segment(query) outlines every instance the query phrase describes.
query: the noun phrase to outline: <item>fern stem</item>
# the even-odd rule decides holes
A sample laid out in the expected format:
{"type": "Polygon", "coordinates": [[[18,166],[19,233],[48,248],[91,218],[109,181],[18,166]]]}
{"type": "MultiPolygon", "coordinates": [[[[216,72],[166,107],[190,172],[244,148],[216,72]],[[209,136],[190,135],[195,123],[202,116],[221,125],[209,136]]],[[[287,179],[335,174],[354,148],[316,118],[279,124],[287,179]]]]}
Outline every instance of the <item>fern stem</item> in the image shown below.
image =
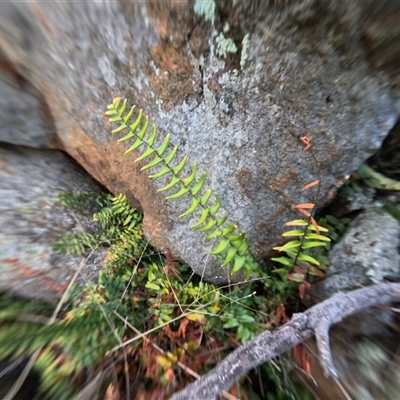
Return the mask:
{"type": "Polygon", "coordinates": [[[219,243],[215,250],[210,253],[214,255],[225,254],[225,260],[222,267],[233,262],[232,274],[244,267],[248,276],[252,271],[256,263],[250,251],[248,241],[243,234],[239,235],[232,232],[238,227],[232,224],[225,227],[227,217],[217,218],[216,215],[221,205],[219,197],[215,194],[216,201],[213,207],[206,207],[212,192],[209,188],[199,198],[198,196],[203,188],[206,177],[205,172],[194,186],[196,175],[196,164],[193,165],[191,174],[185,178],[179,177],[188,160],[186,155],[179,164],[174,167],[170,166],[175,157],[177,150],[176,145],[168,156],[164,156],[169,144],[169,133],[165,138],[162,144],[157,148],[153,147],[156,137],[156,128],[154,124],[150,136],[146,141],[145,137],[148,126],[148,119],[146,115],[144,123],[138,132],[142,114],[141,109],[133,125],[128,125],[129,121],[133,114],[134,106],[125,114],[127,102],[125,99],[120,107],[121,98],[115,98],[105,114],[110,116],[110,122],[120,123],[119,127],[111,132],[118,133],[128,130],[128,134],[118,141],[136,138],[135,142],[125,153],[136,150],[145,145],[146,149],[134,162],[140,162],[154,154],[153,159],[141,169],[144,170],[161,165],[161,169],[156,173],[148,176],[152,179],[156,179],[168,174],[172,175],[172,180],[158,191],[170,190],[179,184],[179,190],[167,197],[167,199],[175,199],[189,193],[192,202],[190,207],[179,217],[185,217],[199,208],[200,218],[191,228],[201,232],[216,228],[204,238],[207,240],[219,238],[219,243]]]}
{"type": "Polygon", "coordinates": [[[304,233],[305,234],[300,237],[300,245],[298,249],[298,251],[295,257],[293,265],[296,265],[298,258],[303,250],[303,246],[306,239],[306,233],[309,228],[311,224],[312,218],[314,217],[314,213],[316,208],[316,206],[319,200],[321,181],[322,178],[321,171],[319,164],[313,151],[312,147],[311,147],[307,150],[309,150],[312,157],[315,165],[317,169],[318,179],[317,191],[314,202],[314,206],[313,207],[310,211],[310,216],[307,217],[307,224],[304,228],[304,233]]]}

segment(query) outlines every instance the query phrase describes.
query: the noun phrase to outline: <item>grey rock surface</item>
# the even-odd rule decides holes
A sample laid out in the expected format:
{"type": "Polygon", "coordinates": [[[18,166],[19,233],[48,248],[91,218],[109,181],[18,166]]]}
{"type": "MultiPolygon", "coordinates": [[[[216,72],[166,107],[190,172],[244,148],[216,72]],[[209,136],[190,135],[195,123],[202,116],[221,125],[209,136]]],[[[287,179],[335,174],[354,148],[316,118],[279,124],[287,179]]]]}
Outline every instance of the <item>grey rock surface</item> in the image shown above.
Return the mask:
{"type": "MultiPolygon", "coordinates": [[[[335,293],[350,291],[362,287],[382,282],[386,275],[397,276],[400,272],[400,256],[399,252],[400,240],[400,226],[397,220],[388,214],[370,209],[359,214],[352,222],[340,242],[334,246],[330,253],[330,265],[324,279],[312,286],[311,297],[320,301],[330,297],[335,293]]],[[[390,322],[391,314],[381,311],[369,310],[353,317],[342,326],[357,333],[372,334],[381,333],[387,323],[390,322]]]]}
{"type": "MultiPolygon", "coordinates": [[[[31,149],[4,144],[0,149],[0,291],[7,291],[24,297],[52,301],[58,301],[85,257],[63,255],[52,249],[51,245],[68,233],[92,229],[92,215],[91,210],[66,209],[57,202],[57,198],[61,193],[73,191],[99,192],[99,188],[82,169],[62,153],[57,151],[31,149]]],[[[98,270],[102,267],[106,251],[98,251],[85,264],[77,282],[96,279],[98,270]]]]}
{"type": "Polygon", "coordinates": [[[3,58],[0,51],[0,142],[2,142],[38,148],[62,148],[61,141],[59,143],[55,130],[51,113],[46,102],[32,85],[13,70],[12,66],[7,60],[3,58]]]}
{"type": "Polygon", "coordinates": [[[298,138],[309,131],[322,179],[319,206],[331,198],[344,176],[354,170],[377,149],[400,115],[398,60],[400,55],[400,12],[398,3],[377,1],[366,2],[302,1],[289,3],[255,2],[219,2],[198,0],[194,2],[53,2],[1,3],[0,8],[0,48],[19,73],[39,90],[51,110],[59,139],[66,151],[99,181],[115,193],[126,193],[135,207],[140,205],[144,212],[144,226],[152,244],[160,248],[170,248],[174,256],[183,259],[205,278],[217,282],[227,281],[226,270],[221,269],[218,261],[207,255],[211,247],[204,243],[201,234],[188,229],[190,218],[181,220],[177,217],[188,205],[184,202],[167,202],[157,190],[164,182],[150,182],[131,157],[123,157],[123,145],[115,143],[102,112],[110,101],[110,91],[127,98],[146,112],[159,127],[160,137],[171,131],[173,144],[179,146],[179,155],[189,154],[189,164],[196,162],[199,170],[207,170],[209,187],[222,197],[223,212],[248,235],[253,253],[260,258],[267,254],[280,237],[283,223],[294,218],[293,204],[315,200],[315,189],[302,193],[301,188],[320,176],[310,151],[306,152],[298,138]]]}

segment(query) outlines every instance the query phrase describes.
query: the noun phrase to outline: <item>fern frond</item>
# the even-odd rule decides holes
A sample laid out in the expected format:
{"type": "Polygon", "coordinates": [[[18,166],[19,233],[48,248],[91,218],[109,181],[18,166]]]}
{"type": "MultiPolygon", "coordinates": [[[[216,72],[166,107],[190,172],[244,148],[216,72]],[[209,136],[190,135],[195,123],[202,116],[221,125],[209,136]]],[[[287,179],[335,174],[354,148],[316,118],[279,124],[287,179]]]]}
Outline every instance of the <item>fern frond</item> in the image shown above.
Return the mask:
{"type": "Polygon", "coordinates": [[[183,213],[179,216],[181,218],[195,211],[200,202],[200,200],[194,197],[192,199],[192,203],[190,207],[183,213]]]}
{"type": "Polygon", "coordinates": [[[285,245],[281,246],[274,247],[273,249],[279,251],[279,252],[283,251],[287,251],[288,249],[297,248],[299,247],[301,243],[300,240],[292,240],[294,241],[287,242],[285,245]]]}
{"type": "Polygon", "coordinates": [[[301,260],[309,262],[309,263],[314,264],[319,266],[321,264],[315,258],[310,256],[303,253],[301,253],[298,255],[298,259],[301,260]]]}
{"type": "Polygon", "coordinates": [[[204,239],[206,241],[214,239],[223,234],[221,229],[218,228],[211,233],[205,236],[204,239]]]}
{"type": "Polygon", "coordinates": [[[319,247],[326,246],[326,244],[325,242],[317,241],[314,242],[310,241],[306,241],[302,246],[303,249],[307,249],[315,247],[319,247]]]}
{"type": "MultiPolygon", "coordinates": [[[[280,252],[285,252],[288,257],[283,256],[279,257],[271,258],[271,260],[275,261],[289,268],[296,268],[303,267],[310,275],[321,276],[322,272],[318,267],[324,268],[318,260],[313,255],[308,253],[310,249],[326,246],[327,242],[331,239],[320,232],[328,232],[328,229],[317,224],[310,213],[308,221],[301,219],[293,220],[285,223],[284,226],[304,228],[290,230],[282,234],[283,237],[298,238],[298,240],[292,240],[281,246],[272,248],[280,252]]],[[[304,273],[294,273],[288,274],[289,279],[298,282],[303,282],[306,276],[304,273]]],[[[305,209],[314,207],[313,203],[307,203],[291,207],[304,214],[305,209]]],[[[281,270],[276,270],[277,273],[281,273],[281,270]]],[[[318,183],[309,186],[314,186],[318,183]]]]}
{"type": "Polygon", "coordinates": [[[189,189],[185,187],[182,187],[179,191],[173,194],[166,197],[166,199],[176,199],[183,196],[184,194],[188,193],[189,189]]]}
{"type": "Polygon", "coordinates": [[[95,237],[91,234],[87,232],[76,232],[78,233],[67,234],[52,245],[53,248],[61,253],[71,255],[83,255],[88,248],[92,248],[96,246],[98,242],[95,237]]]}
{"type": "Polygon", "coordinates": [[[248,276],[254,269],[256,264],[250,251],[248,242],[241,233],[238,237],[231,234],[237,227],[233,224],[226,225],[227,217],[216,217],[221,207],[221,201],[219,196],[215,193],[215,201],[209,206],[212,193],[211,189],[204,189],[207,174],[204,171],[196,181],[197,169],[196,163],[193,165],[190,174],[185,177],[179,176],[187,165],[188,157],[184,156],[177,164],[172,165],[175,160],[178,150],[176,146],[166,155],[170,142],[170,133],[166,136],[158,147],[153,146],[157,139],[157,131],[154,124],[147,139],[146,138],[149,122],[147,115],[143,121],[143,114],[141,109],[136,118],[133,118],[135,107],[130,108],[126,113],[127,101],[120,98],[114,98],[113,103],[108,106],[106,113],[111,123],[119,123],[119,126],[111,132],[114,133],[127,132],[119,141],[119,143],[133,138],[134,142],[124,154],[143,148],[134,162],[149,161],[140,170],[149,170],[155,167],[160,167],[159,171],[148,175],[152,179],[156,179],[170,175],[169,183],[160,188],[159,192],[165,192],[171,189],[176,189],[175,193],[165,196],[169,200],[179,199],[184,196],[190,196],[192,204],[178,217],[182,218],[197,211],[200,215],[191,227],[200,232],[206,232],[215,227],[214,231],[205,236],[205,240],[219,238],[218,243],[211,254],[223,258],[222,267],[233,263],[232,272],[238,272],[243,266],[248,276]]]}
{"type": "Polygon", "coordinates": [[[207,176],[206,172],[203,172],[202,175],[199,180],[195,186],[191,188],[191,192],[194,197],[198,194],[203,187],[207,176]]]}
{"type": "Polygon", "coordinates": [[[222,234],[223,235],[225,236],[231,234],[235,229],[236,231],[237,227],[235,224],[233,224],[226,227],[221,230],[222,234]]]}
{"type": "Polygon", "coordinates": [[[330,242],[331,240],[330,238],[320,234],[312,233],[307,233],[305,236],[306,239],[315,239],[317,240],[330,242]]]}
{"type": "Polygon", "coordinates": [[[195,224],[191,225],[191,228],[197,228],[199,225],[203,224],[207,217],[208,217],[209,211],[208,209],[202,208],[201,211],[201,215],[197,222],[195,224]]]}
{"type": "Polygon", "coordinates": [[[290,231],[285,232],[281,235],[284,237],[293,237],[302,236],[304,235],[304,231],[302,230],[292,230],[290,231]]]}

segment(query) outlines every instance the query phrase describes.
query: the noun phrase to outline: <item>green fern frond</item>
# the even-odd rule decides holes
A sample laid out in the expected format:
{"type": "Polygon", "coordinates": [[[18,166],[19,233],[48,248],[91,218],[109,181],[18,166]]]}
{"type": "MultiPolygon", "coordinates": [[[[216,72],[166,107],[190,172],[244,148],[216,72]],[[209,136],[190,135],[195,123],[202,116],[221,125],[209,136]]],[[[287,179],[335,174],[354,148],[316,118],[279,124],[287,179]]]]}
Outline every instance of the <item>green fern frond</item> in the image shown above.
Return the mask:
{"type": "Polygon", "coordinates": [[[319,225],[315,226],[308,221],[301,219],[286,222],[284,226],[297,227],[301,227],[304,229],[296,229],[287,231],[282,234],[283,237],[298,238],[297,240],[291,240],[283,245],[272,248],[280,252],[285,252],[287,256],[276,257],[270,259],[288,267],[293,267],[295,263],[305,267],[310,271],[313,265],[320,266],[320,262],[316,258],[309,254],[307,254],[307,250],[313,248],[326,246],[326,244],[332,240],[328,237],[321,233],[330,231],[326,228],[319,225]],[[319,231],[319,234],[314,232],[319,231]]]}
{"type": "Polygon", "coordinates": [[[98,242],[95,237],[91,234],[87,232],[76,232],[78,233],[67,234],[52,245],[53,248],[61,253],[71,255],[80,255],[84,254],[87,249],[92,248],[96,246],[98,242]]]}
{"type": "Polygon", "coordinates": [[[214,192],[214,201],[209,205],[213,194],[212,189],[205,189],[206,173],[204,172],[197,179],[197,165],[193,165],[189,174],[185,177],[179,176],[187,165],[188,157],[184,156],[178,163],[176,159],[177,153],[176,145],[168,154],[167,150],[170,144],[170,133],[165,137],[160,146],[155,147],[157,136],[157,130],[154,124],[148,134],[149,122],[149,117],[143,117],[142,109],[134,118],[135,105],[127,111],[127,101],[117,97],[107,108],[106,114],[110,122],[120,124],[117,128],[112,130],[112,134],[125,132],[125,136],[117,141],[121,142],[131,139],[135,141],[124,154],[138,150],[141,152],[134,162],[147,161],[141,170],[150,170],[155,167],[160,169],[148,176],[152,179],[157,179],[169,175],[169,182],[158,190],[164,192],[174,189],[174,193],[166,196],[168,200],[181,199],[184,195],[190,198],[192,204],[178,217],[183,218],[195,212],[199,213],[197,221],[190,227],[200,232],[206,232],[214,230],[205,235],[205,241],[218,238],[218,242],[211,254],[222,258],[222,266],[233,265],[232,273],[236,273],[243,268],[248,276],[258,268],[249,248],[249,243],[244,234],[232,234],[238,227],[234,224],[229,224],[226,217],[216,217],[221,207],[220,197],[214,192]]]}

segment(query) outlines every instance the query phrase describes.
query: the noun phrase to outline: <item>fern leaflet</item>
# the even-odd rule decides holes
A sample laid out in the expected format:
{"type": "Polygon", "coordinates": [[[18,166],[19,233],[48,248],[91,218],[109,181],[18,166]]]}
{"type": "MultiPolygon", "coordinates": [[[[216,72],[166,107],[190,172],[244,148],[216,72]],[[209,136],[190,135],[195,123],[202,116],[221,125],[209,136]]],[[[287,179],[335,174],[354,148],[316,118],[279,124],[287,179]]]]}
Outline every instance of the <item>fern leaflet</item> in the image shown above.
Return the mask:
{"type": "Polygon", "coordinates": [[[149,133],[149,116],[144,117],[141,109],[134,119],[135,105],[127,111],[127,100],[122,101],[119,96],[108,106],[105,114],[109,117],[109,121],[120,125],[111,133],[118,133],[125,132],[125,136],[117,141],[122,142],[131,139],[135,141],[124,154],[140,149],[140,155],[136,158],[135,162],[145,161],[147,163],[141,169],[142,171],[158,167],[158,171],[149,175],[150,179],[157,179],[166,176],[170,177],[169,183],[158,190],[161,192],[175,189],[174,193],[167,196],[169,200],[177,199],[188,195],[191,199],[191,205],[179,217],[185,217],[197,210],[200,214],[197,221],[190,227],[200,232],[207,232],[204,240],[220,239],[211,254],[222,259],[222,266],[232,266],[231,272],[234,274],[243,268],[248,276],[258,270],[258,265],[254,259],[249,248],[249,243],[244,234],[233,233],[238,227],[234,224],[229,224],[226,217],[216,217],[221,205],[221,198],[214,192],[214,204],[210,205],[210,200],[213,193],[211,189],[205,189],[206,173],[202,173],[199,179],[196,179],[197,171],[196,163],[192,166],[191,173],[187,176],[180,176],[189,158],[185,156],[179,163],[176,159],[177,147],[168,152],[170,141],[170,134],[166,135],[160,146],[155,147],[157,129],[154,124],[149,133]]]}

